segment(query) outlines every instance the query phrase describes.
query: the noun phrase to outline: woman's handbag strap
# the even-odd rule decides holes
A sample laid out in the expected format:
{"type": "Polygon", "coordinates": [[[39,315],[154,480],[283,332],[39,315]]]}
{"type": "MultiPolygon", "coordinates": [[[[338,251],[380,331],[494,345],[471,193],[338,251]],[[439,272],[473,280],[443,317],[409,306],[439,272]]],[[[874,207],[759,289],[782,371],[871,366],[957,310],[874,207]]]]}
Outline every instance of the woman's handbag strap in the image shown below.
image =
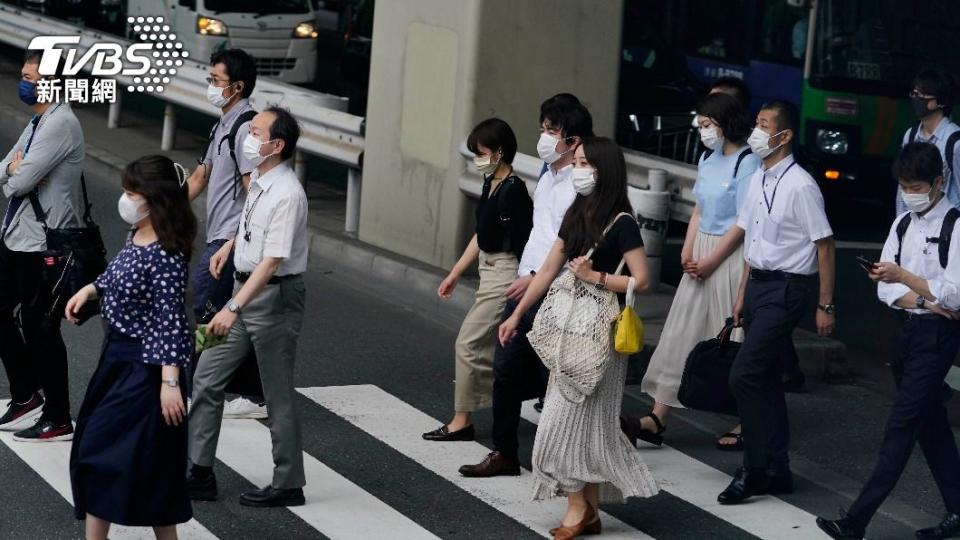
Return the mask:
{"type": "MultiPolygon", "coordinates": [[[[630,213],[625,212],[621,212],[616,215],[606,227],[603,232],[601,237],[605,237],[613,227],[620,218],[624,216],[633,217],[630,213]]],[[[599,245],[599,242],[596,242],[588,251],[585,256],[587,259],[591,259],[596,249],[599,245]]],[[[622,259],[618,268],[617,275],[621,271],[624,263],[623,259],[622,259]]]]}

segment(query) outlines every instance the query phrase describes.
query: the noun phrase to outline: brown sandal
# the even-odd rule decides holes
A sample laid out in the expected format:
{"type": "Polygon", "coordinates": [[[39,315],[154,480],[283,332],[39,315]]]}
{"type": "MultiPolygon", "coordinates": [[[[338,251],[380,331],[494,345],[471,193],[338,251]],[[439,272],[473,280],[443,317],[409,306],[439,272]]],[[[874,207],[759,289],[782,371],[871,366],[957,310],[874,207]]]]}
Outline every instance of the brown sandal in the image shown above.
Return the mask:
{"type": "Polygon", "coordinates": [[[739,452],[744,450],[744,446],[742,433],[729,432],[720,436],[716,441],[715,446],[718,450],[732,452],[739,452]],[[725,438],[732,438],[736,440],[736,442],[732,444],[724,444],[719,441],[725,438]]]}

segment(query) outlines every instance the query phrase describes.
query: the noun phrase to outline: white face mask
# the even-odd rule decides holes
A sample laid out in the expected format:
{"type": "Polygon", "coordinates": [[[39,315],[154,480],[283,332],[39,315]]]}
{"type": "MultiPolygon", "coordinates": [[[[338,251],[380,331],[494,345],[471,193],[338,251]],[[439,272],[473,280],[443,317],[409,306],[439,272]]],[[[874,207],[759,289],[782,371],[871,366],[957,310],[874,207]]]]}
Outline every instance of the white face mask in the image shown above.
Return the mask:
{"type": "Polygon", "coordinates": [[[242,150],[245,158],[255,166],[259,166],[273,153],[266,156],[260,155],[260,149],[262,145],[271,142],[271,140],[261,142],[256,137],[251,134],[249,134],[245,137],[242,150]]]}
{"type": "Polygon", "coordinates": [[[227,105],[232,97],[224,97],[223,92],[233,84],[223,88],[217,87],[212,84],[209,84],[207,90],[207,100],[215,107],[221,109],[227,105]]]}
{"type": "Polygon", "coordinates": [[[557,152],[556,148],[560,141],[561,140],[546,133],[542,133],[537,144],[537,151],[540,158],[548,164],[552,164],[562,157],[563,154],[557,152]]]}
{"type": "Polygon", "coordinates": [[[571,175],[573,186],[576,192],[581,195],[586,196],[590,195],[594,190],[596,185],[595,172],[593,168],[587,167],[580,168],[576,167],[572,170],[571,175]]]}
{"type": "Polygon", "coordinates": [[[915,194],[913,193],[905,193],[901,187],[901,197],[909,210],[915,213],[921,213],[929,208],[937,192],[931,187],[931,190],[926,193],[915,194]]]}
{"type": "Polygon", "coordinates": [[[123,192],[118,202],[118,211],[122,219],[130,225],[134,225],[147,217],[150,213],[149,208],[141,213],[140,207],[144,205],[145,201],[142,196],[131,196],[123,192]]]}
{"type": "Polygon", "coordinates": [[[770,155],[784,143],[782,143],[773,148],[769,148],[769,142],[771,138],[784,132],[785,130],[778,132],[773,135],[769,135],[758,127],[755,127],[748,139],[747,142],[750,147],[753,154],[757,155],[760,159],[764,159],[770,155]]]}
{"type": "Polygon", "coordinates": [[[700,138],[705,147],[713,151],[719,151],[723,144],[723,138],[718,135],[718,129],[714,126],[704,128],[700,128],[700,138]]]}
{"type": "Polygon", "coordinates": [[[493,163],[491,155],[484,156],[474,156],[474,163],[480,173],[486,175],[494,173],[500,164],[499,161],[493,163]]]}

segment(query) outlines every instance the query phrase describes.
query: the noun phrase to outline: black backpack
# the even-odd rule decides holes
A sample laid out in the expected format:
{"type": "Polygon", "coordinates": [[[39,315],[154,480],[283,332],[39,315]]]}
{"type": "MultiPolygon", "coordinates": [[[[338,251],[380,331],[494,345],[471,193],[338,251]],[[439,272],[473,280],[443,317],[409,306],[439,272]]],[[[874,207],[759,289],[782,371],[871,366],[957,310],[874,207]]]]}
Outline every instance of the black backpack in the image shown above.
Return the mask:
{"type": "MultiPolygon", "coordinates": [[[[739,168],[744,158],[748,155],[752,153],[751,148],[745,148],[738,156],[733,173],[733,177],[736,178],[738,173],[739,168]]],[[[705,149],[698,161],[708,159],[715,151],[711,149],[705,149]]],[[[960,134],[958,131],[957,134],[960,134]]]]}
{"type": "MultiPolygon", "coordinates": [[[[945,155],[944,157],[949,171],[952,176],[953,170],[953,162],[955,147],[958,141],[960,141],[960,131],[958,131],[953,133],[948,137],[945,148],[945,155]]],[[[918,124],[911,127],[908,138],[908,142],[915,142],[919,129],[919,124],[918,124]]]]}
{"type": "MultiPolygon", "coordinates": [[[[937,244],[938,246],[939,260],[941,267],[945,269],[948,263],[949,249],[955,224],[960,216],[960,210],[952,206],[948,211],[943,220],[940,232],[938,237],[930,237],[926,239],[926,243],[937,244]]],[[[898,240],[898,245],[897,252],[895,256],[895,263],[900,266],[902,247],[902,241],[911,221],[911,213],[907,213],[898,223],[896,227],[896,232],[898,240]]]]}
{"type": "MultiPolygon", "coordinates": [[[[236,200],[238,192],[236,188],[240,185],[242,178],[235,152],[235,141],[237,133],[242,125],[252,120],[258,112],[252,110],[241,113],[236,120],[231,128],[229,133],[223,137],[217,144],[218,154],[224,141],[228,142],[229,153],[234,165],[233,199],[236,200]]],[[[208,140],[198,160],[198,165],[203,163],[211,144],[213,144],[217,129],[221,123],[217,122],[213,127],[208,137],[208,140]]]]}

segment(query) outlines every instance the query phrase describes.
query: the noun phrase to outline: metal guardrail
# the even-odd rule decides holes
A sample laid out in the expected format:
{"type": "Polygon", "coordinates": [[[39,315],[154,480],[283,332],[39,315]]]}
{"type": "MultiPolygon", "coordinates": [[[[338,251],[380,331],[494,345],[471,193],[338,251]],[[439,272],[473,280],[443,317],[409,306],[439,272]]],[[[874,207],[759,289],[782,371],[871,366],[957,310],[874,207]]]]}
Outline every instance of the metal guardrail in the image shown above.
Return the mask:
{"type": "MultiPolygon", "coordinates": [[[[310,90],[260,76],[250,100],[253,106],[260,110],[271,105],[287,107],[300,124],[302,133],[296,150],[340,163],[349,167],[348,182],[346,232],[356,232],[358,226],[362,159],[364,148],[364,118],[346,113],[347,99],[310,90]]],[[[76,47],[80,55],[95,43],[111,42],[124,47],[134,43],[118,36],[78,27],[56,19],[0,3],[0,42],[25,49],[32,37],[40,35],[80,35],[80,42],[76,47]]],[[[172,149],[175,130],[175,105],[216,117],[221,113],[206,100],[206,79],[209,68],[206,64],[185,57],[163,92],[151,95],[167,103],[164,121],[162,150],[172,149]]],[[[132,80],[128,77],[116,76],[118,101],[111,105],[108,120],[110,127],[117,127],[123,93],[132,80]]],[[[305,174],[302,157],[298,155],[295,159],[298,174],[302,180],[305,174]]]]}

